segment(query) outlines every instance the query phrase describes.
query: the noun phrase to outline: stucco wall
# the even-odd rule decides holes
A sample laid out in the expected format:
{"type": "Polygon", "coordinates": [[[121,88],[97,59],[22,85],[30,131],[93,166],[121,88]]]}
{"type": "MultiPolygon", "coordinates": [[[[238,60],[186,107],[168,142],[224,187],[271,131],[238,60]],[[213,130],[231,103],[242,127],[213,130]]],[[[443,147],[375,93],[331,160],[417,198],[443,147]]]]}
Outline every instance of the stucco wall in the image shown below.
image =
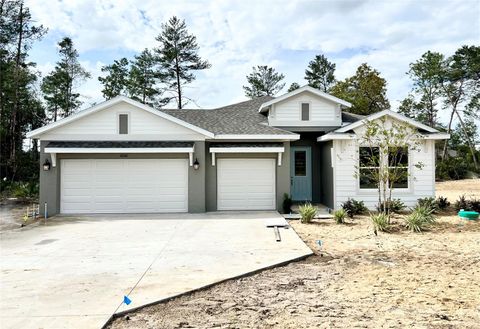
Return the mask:
{"type": "MultiPolygon", "coordinates": [[[[40,207],[42,215],[44,211],[44,203],[47,202],[48,212],[48,216],[52,216],[60,212],[60,191],[61,159],[112,159],[121,158],[121,154],[57,154],[56,167],[51,167],[50,171],[43,171],[43,164],[46,158],[52,163],[50,154],[45,154],[44,149],[49,141],[41,141],[40,168],[40,193],[39,197],[40,203],[40,207]]],[[[200,164],[200,168],[196,170],[191,166],[189,166],[188,173],[188,211],[192,213],[205,212],[205,146],[205,142],[201,141],[195,142],[194,159],[197,158],[200,164]]],[[[188,158],[188,154],[126,154],[129,159],[156,159],[179,158],[188,158]]]]}

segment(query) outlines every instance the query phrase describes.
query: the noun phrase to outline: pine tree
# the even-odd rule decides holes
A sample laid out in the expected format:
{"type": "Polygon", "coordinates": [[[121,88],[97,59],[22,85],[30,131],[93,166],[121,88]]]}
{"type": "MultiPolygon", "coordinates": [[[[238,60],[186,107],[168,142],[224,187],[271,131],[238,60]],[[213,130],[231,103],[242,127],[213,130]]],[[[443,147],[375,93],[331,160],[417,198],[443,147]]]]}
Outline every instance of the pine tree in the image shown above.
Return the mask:
{"type": "Polygon", "coordinates": [[[258,66],[252,68],[253,72],[246,76],[249,86],[243,86],[244,91],[246,96],[253,99],[259,97],[267,95],[272,96],[279,92],[286,84],[281,82],[285,77],[284,75],[275,71],[275,69],[267,66],[258,66]]]}
{"type": "Polygon", "coordinates": [[[162,32],[157,36],[156,40],[160,43],[160,47],[153,49],[159,65],[159,74],[162,82],[166,84],[169,91],[175,95],[171,98],[176,100],[177,106],[180,110],[185,104],[184,99],[188,99],[183,92],[183,87],[188,84],[194,81],[196,77],[193,72],[210,68],[212,66],[206,60],[202,60],[198,54],[199,48],[195,36],[188,33],[185,21],[173,16],[166,24],[162,24],[162,32]]]}
{"type": "Polygon", "coordinates": [[[125,94],[127,89],[129,69],[129,62],[126,58],[122,58],[119,60],[114,60],[113,64],[102,67],[100,71],[108,73],[105,77],[99,77],[98,80],[103,84],[103,88],[102,93],[105,99],[107,100],[122,94],[125,94]]]}
{"type": "Polygon", "coordinates": [[[45,77],[42,83],[42,89],[47,105],[49,111],[53,112],[53,118],[55,122],[58,116],[66,117],[74,112],[83,103],[79,100],[80,94],[75,91],[79,84],[90,77],[90,73],[85,70],[78,61],[79,54],[74,47],[71,38],[65,37],[58,43],[60,59],[55,68],[50,74],[45,77]]]}
{"type": "Polygon", "coordinates": [[[336,64],[329,62],[327,58],[323,55],[316,55],[314,60],[310,61],[308,67],[305,72],[305,78],[308,82],[308,86],[319,89],[324,92],[328,92],[334,83],[335,79],[334,75],[336,64]]]}
{"type": "Polygon", "coordinates": [[[140,55],[135,56],[133,61],[131,61],[131,66],[128,78],[127,90],[130,97],[145,104],[153,106],[156,105],[163,105],[169,101],[167,100],[158,99],[162,94],[157,85],[157,81],[159,77],[156,67],[155,57],[153,55],[148,49],[144,49],[140,55]]]}
{"type": "Polygon", "coordinates": [[[301,87],[298,83],[294,82],[290,85],[290,86],[287,91],[289,92],[299,89],[301,87]]]}

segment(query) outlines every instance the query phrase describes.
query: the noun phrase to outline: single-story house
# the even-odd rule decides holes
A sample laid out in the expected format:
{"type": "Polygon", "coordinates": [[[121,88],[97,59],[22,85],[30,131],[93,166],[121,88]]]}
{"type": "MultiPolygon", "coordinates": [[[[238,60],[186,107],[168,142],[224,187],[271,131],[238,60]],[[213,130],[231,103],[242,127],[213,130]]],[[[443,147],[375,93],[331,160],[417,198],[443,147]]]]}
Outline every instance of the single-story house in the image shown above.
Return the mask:
{"type": "Polygon", "coordinates": [[[388,110],[366,117],[348,113],[349,103],[313,88],[306,86],[276,98],[267,96],[210,110],[192,109],[156,109],[122,96],[117,97],[30,132],[26,137],[38,139],[41,147],[40,168],[40,198],[41,210],[46,202],[48,214],[107,213],[200,212],[222,210],[281,210],[284,194],[290,195],[293,200],[319,203],[335,209],[349,198],[363,200],[368,207],[374,208],[378,199],[376,190],[362,184],[357,174],[359,159],[359,135],[367,121],[383,118],[405,122],[418,132],[422,139],[419,149],[408,151],[409,177],[400,188],[396,189],[394,197],[402,199],[407,206],[412,206],[418,198],[435,196],[435,141],[449,136],[430,127],[388,110]],[[410,164],[421,160],[424,166],[420,169],[410,164]]]}

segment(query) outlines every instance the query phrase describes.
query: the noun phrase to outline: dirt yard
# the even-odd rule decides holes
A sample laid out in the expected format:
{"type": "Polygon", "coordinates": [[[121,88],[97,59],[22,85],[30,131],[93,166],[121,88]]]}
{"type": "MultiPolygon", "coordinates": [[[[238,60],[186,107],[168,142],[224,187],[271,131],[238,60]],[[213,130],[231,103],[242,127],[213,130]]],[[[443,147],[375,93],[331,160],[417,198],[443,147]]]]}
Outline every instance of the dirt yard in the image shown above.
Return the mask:
{"type": "MultiPolygon", "coordinates": [[[[480,222],[461,220],[452,213],[440,216],[436,225],[429,231],[421,234],[409,232],[403,229],[401,216],[396,218],[397,228],[393,233],[374,235],[367,217],[359,217],[345,225],[337,225],[331,220],[322,220],[309,224],[292,221],[291,226],[317,254],[305,260],[218,285],[212,288],[157,305],[148,307],[115,320],[109,328],[328,328],[480,328],[480,222]],[[316,240],[323,241],[323,249],[319,250],[316,240]]],[[[455,189],[465,192],[466,187],[456,185],[449,188],[440,186],[439,191],[447,190],[450,194],[455,189]]],[[[474,191],[480,189],[478,181],[474,191]]]]}
{"type": "Polygon", "coordinates": [[[436,195],[446,197],[453,203],[460,195],[464,195],[470,197],[480,198],[480,179],[468,179],[464,180],[453,181],[441,182],[436,182],[436,195]]]}

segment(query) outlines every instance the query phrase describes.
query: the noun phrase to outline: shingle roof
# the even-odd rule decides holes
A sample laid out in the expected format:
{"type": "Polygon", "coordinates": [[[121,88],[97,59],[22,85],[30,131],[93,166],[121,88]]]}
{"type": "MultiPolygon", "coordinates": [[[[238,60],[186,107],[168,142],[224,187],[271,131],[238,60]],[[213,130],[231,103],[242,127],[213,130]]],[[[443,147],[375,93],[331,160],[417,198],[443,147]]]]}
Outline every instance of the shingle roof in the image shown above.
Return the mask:
{"type": "Polygon", "coordinates": [[[365,116],[348,112],[342,111],[342,121],[345,122],[352,123],[361,120],[365,118],[365,116]]]}
{"type": "Polygon", "coordinates": [[[269,142],[258,142],[240,143],[234,142],[236,143],[218,142],[212,142],[214,143],[210,143],[210,147],[213,148],[217,147],[218,148],[222,147],[223,148],[243,148],[247,147],[251,148],[272,147],[283,147],[283,143],[269,142]]]}
{"type": "Polygon", "coordinates": [[[292,133],[282,129],[268,126],[267,118],[258,112],[260,105],[274,98],[270,96],[264,96],[255,99],[234,104],[227,106],[209,110],[187,109],[177,110],[179,109],[162,109],[162,111],[177,118],[216,134],[223,135],[223,134],[256,135],[262,134],[273,135],[287,135],[292,133]]]}
{"type": "Polygon", "coordinates": [[[194,143],[189,141],[185,142],[169,141],[52,141],[47,144],[46,147],[65,148],[172,148],[189,147],[193,147],[194,143]]]}

